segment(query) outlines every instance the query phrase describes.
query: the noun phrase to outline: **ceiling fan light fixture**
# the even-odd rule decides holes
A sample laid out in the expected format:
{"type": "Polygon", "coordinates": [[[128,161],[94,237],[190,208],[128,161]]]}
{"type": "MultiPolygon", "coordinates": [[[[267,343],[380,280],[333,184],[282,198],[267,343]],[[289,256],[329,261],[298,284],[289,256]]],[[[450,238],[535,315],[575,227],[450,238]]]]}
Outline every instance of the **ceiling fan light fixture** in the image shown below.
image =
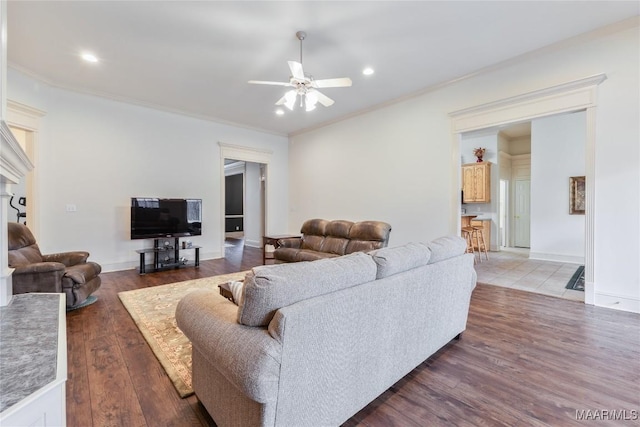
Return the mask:
{"type": "Polygon", "coordinates": [[[292,111],[296,102],[297,94],[295,90],[290,90],[284,95],[285,100],[284,104],[288,109],[292,111]]]}
{"type": "Polygon", "coordinates": [[[249,80],[248,83],[252,84],[285,86],[294,88],[283,95],[275,104],[284,106],[292,111],[297,100],[297,95],[300,95],[300,108],[304,107],[307,111],[311,111],[315,109],[318,102],[326,108],[334,104],[333,100],[317,90],[319,88],[351,87],[352,83],[351,79],[347,77],[324,79],[316,80],[308,74],[305,74],[302,63],[302,42],[306,37],[306,33],[302,31],[297,31],[296,36],[300,42],[300,61],[287,61],[291,74],[288,82],[261,81],[257,80],[249,80]]]}
{"type": "Polygon", "coordinates": [[[81,57],[84,61],[92,63],[96,63],[98,62],[98,58],[93,54],[89,52],[85,52],[81,54],[81,57]]]}
{"type": "Polygon", "coordinates": [[[318,101],[318,97],[317,92],[313,91],[310,91],[306,93],[305,98],[305,108],[307,112],[310,111],[314,110],[318,101]]]}

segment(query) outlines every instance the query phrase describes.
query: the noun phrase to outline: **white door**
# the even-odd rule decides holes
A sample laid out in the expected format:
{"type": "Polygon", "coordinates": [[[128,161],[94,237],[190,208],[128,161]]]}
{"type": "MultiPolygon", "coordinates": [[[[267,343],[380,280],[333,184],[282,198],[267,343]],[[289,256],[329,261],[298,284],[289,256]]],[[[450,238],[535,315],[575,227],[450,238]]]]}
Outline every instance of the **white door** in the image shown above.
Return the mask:
{"type": "Polygon", "coordinates": [[[508,237],[507,230],[509,226],[508,215],[508,180],[501,179],[499,183],[499,234],[499,246],[504,247],[508,246],[508,237]]]}
{"type": "Polygon", "coordinates": [[[517,247],[530,248],[530,180],[515,180],[515,187],[514,226],[514,246],[517,247]]]}

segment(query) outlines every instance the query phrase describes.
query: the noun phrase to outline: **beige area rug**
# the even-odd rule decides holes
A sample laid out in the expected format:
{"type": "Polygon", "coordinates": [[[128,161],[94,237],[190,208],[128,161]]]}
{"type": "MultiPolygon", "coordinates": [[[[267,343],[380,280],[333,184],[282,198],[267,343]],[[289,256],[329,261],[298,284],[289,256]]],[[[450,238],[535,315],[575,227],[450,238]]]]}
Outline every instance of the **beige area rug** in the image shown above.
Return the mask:
{"type": "Polygon", "coordinates": [[[179,394],[183,398],[193,394],[192,383],[192,374],[191,343],[177,326],[175,318],[175,310],[179,300],[189,292],[199,289],[210,289],[219,293],[218,285],[227,281],[244,279],[246,272],[234,273],[146,288],[122,292],[118,293],[120,299],[170,378],[179,394]]]}

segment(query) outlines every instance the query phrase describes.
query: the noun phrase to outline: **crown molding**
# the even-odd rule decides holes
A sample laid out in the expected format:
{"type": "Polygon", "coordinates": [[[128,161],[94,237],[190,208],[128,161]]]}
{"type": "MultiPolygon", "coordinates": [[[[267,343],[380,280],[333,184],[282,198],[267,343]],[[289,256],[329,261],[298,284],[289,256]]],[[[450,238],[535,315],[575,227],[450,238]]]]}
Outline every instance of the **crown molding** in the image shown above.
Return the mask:
{"type": "Polygon", "coordinates": [[[139,107],[190,118],[248,130],[278,136],[286,137],[287,133],[278,132],[271,130],[210,116],[203,114],[199,114],[177,108],[173,108],[162,105],[127,97],[114,95],[104,92],[82,89],[72,85],[64,85],[50,79],[45,78],[12,62],[7,65],[12,69],[24,74],[33,79],[52,88],[64,90],[86,96],[90,96],[122,103],[139,107]]]}

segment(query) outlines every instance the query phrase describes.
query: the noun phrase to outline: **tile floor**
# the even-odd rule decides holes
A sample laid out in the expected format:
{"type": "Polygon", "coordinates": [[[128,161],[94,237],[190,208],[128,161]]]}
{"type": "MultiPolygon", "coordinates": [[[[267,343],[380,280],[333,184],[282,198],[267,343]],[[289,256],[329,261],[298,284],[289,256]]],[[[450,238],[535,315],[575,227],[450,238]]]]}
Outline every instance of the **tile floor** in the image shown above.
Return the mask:
{"type": "Polygon", "coordinates": [[[482,263],[476,263],[475,267],[478,275],[478,282],[528,291],[578,301],[584,301],[584,292],[567,289],[564,287],[580,265],[574,264],[533,260],[528,259],[529,251],[525,249],[510,248],[496,252],[489,252],[489,261],[483,257],[482,263]]]}

